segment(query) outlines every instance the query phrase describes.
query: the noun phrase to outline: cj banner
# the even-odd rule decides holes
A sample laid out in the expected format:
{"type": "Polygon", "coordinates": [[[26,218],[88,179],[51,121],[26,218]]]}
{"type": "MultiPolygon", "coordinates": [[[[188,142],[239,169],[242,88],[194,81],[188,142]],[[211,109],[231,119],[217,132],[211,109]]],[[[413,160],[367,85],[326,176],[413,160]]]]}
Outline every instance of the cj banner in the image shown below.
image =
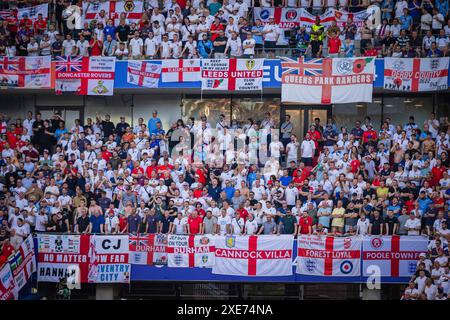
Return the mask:
{"type": "Polygon", "coordinates": [[[289,103],[312,104],[329,104],[363,102],[371,102],[372,98],[374,75],[374,58],[370,57],[366,58],[339,58],[333,59],[327,58],[309,59],[301,57],[297,60],[287,58],[283,58],[281,65],[283,70],[282,75],[282,103],[289,103]]]}

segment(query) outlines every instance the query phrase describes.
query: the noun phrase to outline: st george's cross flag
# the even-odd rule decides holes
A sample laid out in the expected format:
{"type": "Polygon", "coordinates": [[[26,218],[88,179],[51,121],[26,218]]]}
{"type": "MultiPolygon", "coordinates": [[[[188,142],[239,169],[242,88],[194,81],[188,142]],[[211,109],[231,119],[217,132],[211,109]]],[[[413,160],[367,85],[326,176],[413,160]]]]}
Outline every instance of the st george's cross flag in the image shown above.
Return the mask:
{"type": "Polygon", "coordinates": [[[214,265],[215,251],[215,237],[211,235],[169,235],[167,244],[168,260],[168,267],[206,267],[210,268],[214,265]]]}
{"type": "Polygon", "coordinates": [[[124,13],[128,22],[126,24],[130,24],[133,22],[138,23],[142,17],[143,13],[143,0],[112,0],[103,2],[97,1],[84,1],[83,4],[84,21],[89,23],[93,20],[99,19],[100,12],[104,11],[106,18],[111,18],[116,26],[120,23],[120,15],[124,13]]]}
{"type": "Polygon", "coordinates": [[[0,58],[0,87],[4,86],[9,87],[34,89],[51,88],[51,56],[27,57],[10,57],[4,56],[0,58]]]}
{"type": "Polygon", "coordinates": [[[128,60],[127,77],[127,82],[141,87],[154,88],[158,87],[161,75],[162,66],[160,62],[146,61],[138,61],[128,60]]]}
{"type": "Polygon", "coordinates": [[[432,91],[447,90],[448,86],[448,71],[450,58],[446,57],[447,58],[384,58],[384,89],[391,90],[409,92],[432,91]]]}
{"type": "Polygon", "coordinates": [[[17,290],[21,290],[26,284],[36,270],[36,259],[34,249],[33,235],[29,235],[21,244],[18,251],[13,255],[9,256],[9,261],[17,290]]]}
{"type": "Polygon", "coordinates": [[[167,60],[162,60],[162,71],[161,75],[162,79],[162,82],[195,82],[200,81],[201,74],[200,61],[199,59],[171,59],[167,60]]]}
{"type": "Polygon", "coordinates": [[[372,98],[374,74],[374,57],[358,58],[315,58],[311,59],[300,57],[297,61],[289,58],[282,58],[281,64],[282,70],[282,103],[315,104],[330,104],[364,102],[371,102],[372,98]]]}
{"type": "Polygon", "coordinates": [[[144,234],[140,235],[130,235],[129,240],[130,264],[149,265],[167,265],[167,235],[161,234],[144,234]]]}
{"type": "Polygon", "coordinates": [[[253,236],[216,236],[216,255],[212,273],[217,274],[243,276],[283,276],[292,275],[292,264],[293,236],[289,235],[271,235],[253,236]]]}
{"type": "Polygon", "coordinates": [[[370,266],[377,266],[380,271],[380,276],[391,277],[409,277],[415,272],[420,253],[427,253],[428,238],[422,236],[370,236],[364,237],[363,244],[363,276],[372,276],[370,266]]]}
{"type": "Polygon", "coordinates": [[[262,90],[263,74],[263,65],[264,59],[201,59],[201,70],[202,90],[213,90],[236,91],[262,90]]]}
{"type": "Polygon", "coordinates": [[[349,237],[341,238],[329,236],[306,235],[302,235],[298,237],[297,273],[306,275],[323,276],[338,276],[343,277],[356,276],[360,276],[360,263],[361,247],[362,241],[360,237],[349,237]]]}
{"type": "Polygon", "coordinates": [[[17,300],[18,296],[18,291],[16,287],[10,265],[9,263],[5,263],[4,265],[0,267],[0,300],[17,300]]]}

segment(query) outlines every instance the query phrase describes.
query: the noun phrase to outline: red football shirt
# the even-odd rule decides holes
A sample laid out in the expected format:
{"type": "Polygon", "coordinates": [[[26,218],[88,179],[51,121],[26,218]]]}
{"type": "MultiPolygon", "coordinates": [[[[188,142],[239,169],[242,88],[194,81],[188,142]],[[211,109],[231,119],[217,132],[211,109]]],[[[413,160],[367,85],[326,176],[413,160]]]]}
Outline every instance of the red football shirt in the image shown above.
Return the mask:
{"type": "Polygon", "coordinates": [[[341,45],[341,41],[340,39],[336,37],[337,38],[330,38],[328,41],[328,50],[329,54],[334,54],[339,53],[339,49],[341,45]]]}
{"type": "Polygon", "coordinates": [[[200,230],[200,226],[203,221],[203,219],[199,216],[195,217],[197,218],[189,217],[188,220],[188,224],[190,228],[190,233],[193,234],[198,234],[200,230]]]}
{"type": "Polygon", "coordinates": [[[308,227],[313,225],[313,221],[311,217],[309,216],[305,217],[301,217],[299,223],[301,230],[300,228],[300,233],[303,234],[307,234],[309,233],[309,229],[308,227]]]}

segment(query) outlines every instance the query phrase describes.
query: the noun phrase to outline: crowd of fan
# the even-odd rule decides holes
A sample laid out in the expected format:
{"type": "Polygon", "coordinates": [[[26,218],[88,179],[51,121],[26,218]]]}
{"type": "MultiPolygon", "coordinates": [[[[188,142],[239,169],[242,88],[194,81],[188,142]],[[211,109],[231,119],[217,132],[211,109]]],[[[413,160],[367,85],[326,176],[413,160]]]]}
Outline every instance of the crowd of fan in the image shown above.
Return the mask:
{"type": "MultiPolygon", "coordinates": [[[[82,29],[68,31],[63,16],[64,9],[71,4],[82,6],[83,1],[47,0],[18,0],[2,3],[6,7],[12,9],[29,5],[50,2],[51,18],[47,21],[40,16],[35,22],[27,17],[17,17],[17,10],[0,23],[0,56],[74,55],[93,56],[115,56],[119,59],[217,58],[232,57],[274,57],[276,48],[292,47],[291,55],[314,57],[351,57],[355,56],[432,57],[449,56],[450,21],[448,0],[262,0],[258,1],[246,0],[168,0],[164,1],[150,0],[145,1],[145,11],[141,20],[137,22],[130,22],[124,14],[112,21],[104,12],[100,12],[93,21],[85,22],[82,29]],[[283,30],[275,22],[274,17],[270,17],[268,23],[264,25],[260,20],[252,21],[252,7],[303,7],[315,15],[321,15],[328,7],[355,12],[365,9],[370,5],[380,6],[382,23],[373,29],[367,21],[361,26],[357,27],[351,18],[340,27],[334,21],[330,27],[324,27],[317,21],[315,26],[283,30]]],[[[94,2],[105,0],[88,0],[94,2]]]]}

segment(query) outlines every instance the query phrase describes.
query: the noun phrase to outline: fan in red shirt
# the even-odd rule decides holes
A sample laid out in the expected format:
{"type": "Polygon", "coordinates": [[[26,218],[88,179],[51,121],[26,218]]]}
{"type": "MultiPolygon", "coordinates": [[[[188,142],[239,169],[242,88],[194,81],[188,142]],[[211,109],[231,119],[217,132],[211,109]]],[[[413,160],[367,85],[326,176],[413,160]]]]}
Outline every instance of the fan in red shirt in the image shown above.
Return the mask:
{"type": "Polygon", "coordinates": [[[134,169],[133,167],[131,174],[133,176],[140,174],[144,175],[144,170],[143,168],[139,166],[139,161],[135,161],[134,165],[134,169]]]}
{"type": "Polygon", "coordinates": [[[339,54],[341,46],[341,40],[337,37],[336,32],[332,32],[331,35],[331,36],[328,40],[328,51],[329,55],[337,56],[339,54]]]}
{"type": "Polygon", "coordinates": [[[16,133],[15,135],[14,131],[8,131],[6,134],[8,142],[11,148],[14,149],[16,148],[18,139],[16,133]]]}
{"type": "Polygon", "coordinates": [[[306,133],[309,133],[310,136],[313,141],[314,141],[315,145],[315,149],[318,150],[319,150],[319,140],[320,142],[322,140],[322,136],[320,132],[321,131],[318,131],[315,125],[311,125],[310,128],[310,130],[306,133]]]}
{"type": "Polygon", "coordinates": [[[350,163],[351,169],[352,174],[357,172],[359,168],[361,163],[357,158],[355,154],[352,154],[352,159],[350,163]]]}
{"type": "Polygon", "coordinates": [[[367,47],[363,55],[363,56],[368,57],[377,57],[378,55],[378,50],[374,48],[372,44],[369,42],[367,47]]]}
{"type": "Polygon", "coordinates": [[[25,30],[30,30],[32,28],[33,24],[31,18],[30,20],[26,14],[24,14],[22,19],[19,22],[19,26],[25,28],[25,30]]]}
{"type": "Polygon", "coordinates": [[[112,153],[108,151],[106,146],[102,146],[102,150],[101,153],[102,159],[108,162],[111,158],[112,157],[112,153]]]}
{"type": "Polygon", "coordinates": [[[249,215],[248,211],[244,208],[244,204],[242,201],[239,205],[239,208],[235,211],[239,214],[239,218],[245,219],[244,220],[244,222],[246,222],[249,215]]]}
{"type": "Polygon", "coordinates": [[[200,216],[199,217],[197,211],[193,211],[192,215],[188,218],[188,222],[187,223],[189,234],[193,235],[198,234],[203,230],[201,230],[202,226],[203,220],[200,216]]]}
{"type": "Polygon", "coordinates": [[[45,19],[44,21],[42,14],[38,14],[38,18],[34,23],[33,25],[35,34],[38,35],[43,35],[44,33],[47,29],[47,23],[45,19]]]}
{"type": "Polygon", "coordinates": [[[443,165],[442,167],[441,161],[439,158],[436,162],[436,166],[433,167],[431,171],[432,175],[430,183],[431,186],[435,186],[439,185],[439,181],[442,179],[443,175],[443,174],[446,170],[446,169],[443,165]]]}
{"type": "Polygon", "coordinates": [[[99,56],[102,54],[103,42],[96,37],[98,36],[94,33],[91,40],[90,40],[89,44],[91,48],[91,56],[99,56]]]}
{"type": "Polygon", "coordinates": [[[157,169],[156,160],[154,159],[151,160],[151,165],[147,167],[146,172],[147,177],[150,178],[152,177],[152,173],[153,171],[157,172],[157,169]]]}
{"type": "Polygon", "coordinates": [[[7,19],[8,23],[8,30],[10,31],[11,35],[11,37],[15,37],[16,34],[18,30],[19,22],[17,15],[18,13],[17,9],[14,9],[11,14],[7,19]]]}
{"type": "Polygon", "coordinates": [[[299,220],[299,226],[300,228],[299,233],[302,234],[312,234],[312,230],[313,222],[312,218],[305,212],[303,212],[302,215],[299,220]]]}
{"type": "Polygon", "coordinates": [[[210,28],[211,36],[211,41],[214,42],[217,37],[218,37],[220,32],[219,31],[223,30],[224,32],[224,26],[220,23],[220,19],[217,17],[216,17],[214,22],[211,26],[210,28]]]}
{"type": "Polygon", "coordinates": [[[199,201],[196,205],[196,209],[195,209],[198,215],[199,215],[203,220],[206,215],[206,211],[202,208],[202,205],[199,201]]]}
{"type": "Polygon", "coordinates": [[[193,194],[194,198],[198,199],[198,198],[202,197],[203,193],[203,188],[201,184],[199,184],[199,185],[193,192],[193,194]]]}
{"type": "Polygon", "coordinates": [[[376,141],[378,138],[377,134],[375,130],[373,130],[372,125],[369,124],[368,126],[368,130],[367,130],[363,133],[362,138],[363,143],[367,143],[372,141],[376,141]]]}

